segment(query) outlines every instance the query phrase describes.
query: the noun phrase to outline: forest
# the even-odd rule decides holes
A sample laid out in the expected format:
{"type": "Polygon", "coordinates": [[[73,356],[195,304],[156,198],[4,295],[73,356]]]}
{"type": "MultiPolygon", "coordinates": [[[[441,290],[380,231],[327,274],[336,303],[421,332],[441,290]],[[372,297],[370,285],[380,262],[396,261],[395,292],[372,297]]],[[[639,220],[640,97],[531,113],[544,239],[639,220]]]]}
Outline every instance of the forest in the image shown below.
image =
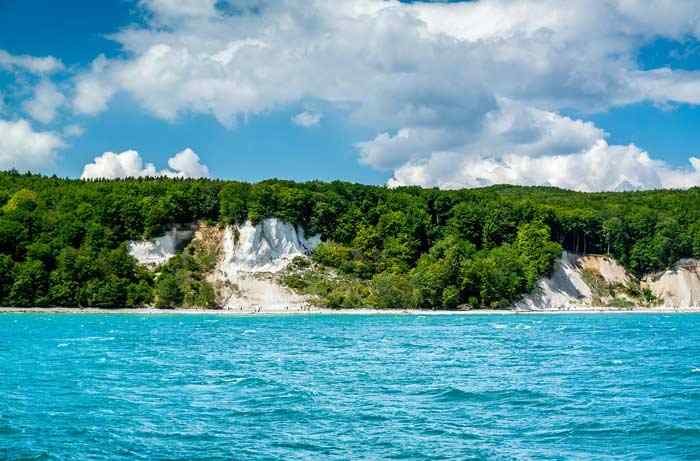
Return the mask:
{"type": "Polygon", "coordinates": [[[155,178],[86,181],[0,171],[0,306],[136,307],[149,305],[214,307],[211,290],[201,276],[208,263],[187,254],[179,255],[156,273],[138,265],[128,252],[126,242],[160,235],[175,223],[233,224],[275,217],[303,226],[309,234],[320,233],[324,242],[312,254],[313,265],[334,275],[330,278],[309,270],[309,262],[296,261],[283,281],[296,290],[315,294],[329,307],[428,308],[455,308],[462,305],[478,308],[504,308],[534,288],[538,278],[548,273],[562,250],[580,253],[610,254],[637,276],[667,268],[683,257],[700,257],[700,189],[602,193],[582,193],[544,187],[497,186],[453,191],[412,187],[394,189],[343,182],[294,182],[274,179],[252,184],[232,181],[155,178]]]}

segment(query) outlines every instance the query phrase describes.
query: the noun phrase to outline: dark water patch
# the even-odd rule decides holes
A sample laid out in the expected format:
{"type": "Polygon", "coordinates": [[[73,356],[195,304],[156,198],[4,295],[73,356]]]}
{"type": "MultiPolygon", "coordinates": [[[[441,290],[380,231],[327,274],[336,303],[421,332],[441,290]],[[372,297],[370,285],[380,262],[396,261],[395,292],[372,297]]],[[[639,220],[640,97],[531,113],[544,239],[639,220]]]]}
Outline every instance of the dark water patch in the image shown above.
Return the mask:
{"type": "Polygon", "coordinates": [[[515,405],[540,404],[546,404],[546,402],[551,402],[555,399],[548,395],[526,389],[512,389],[492,390],[468,391],[453,387],[448,386],[443,388],[438,388],[426,390],[423,394],[430,396],[437,402],[468,402],[477,404],[480,403],[505,403],[515,405]]]}

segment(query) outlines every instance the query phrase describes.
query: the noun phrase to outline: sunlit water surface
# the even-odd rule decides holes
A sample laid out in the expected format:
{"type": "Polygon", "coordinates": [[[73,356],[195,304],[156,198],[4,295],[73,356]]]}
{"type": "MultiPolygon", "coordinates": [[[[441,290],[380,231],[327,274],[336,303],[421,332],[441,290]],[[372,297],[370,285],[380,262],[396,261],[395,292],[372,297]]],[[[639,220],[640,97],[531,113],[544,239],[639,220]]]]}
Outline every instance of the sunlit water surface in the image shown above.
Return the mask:
{"type": "Polygon", "coordinates": [[[0,314],[0,460],[70,460],[387,459],[596,459],[700,459],[700,315],[420,316],[282,316],[278,317],[0,314]]]}

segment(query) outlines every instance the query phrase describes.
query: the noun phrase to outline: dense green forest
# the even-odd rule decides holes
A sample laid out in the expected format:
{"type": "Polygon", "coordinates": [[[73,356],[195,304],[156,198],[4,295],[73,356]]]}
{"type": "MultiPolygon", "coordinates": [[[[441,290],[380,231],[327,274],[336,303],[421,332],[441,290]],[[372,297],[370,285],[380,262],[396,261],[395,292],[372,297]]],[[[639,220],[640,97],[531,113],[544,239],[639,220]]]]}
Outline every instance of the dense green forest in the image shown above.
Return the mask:
{"type": "Polygon", "coordinates": [[[253,184],[218,180],[138,179],[111,181],[84,181],[9,172],[0,172],[0,304],[20,306],[73,306],[212,305],[211,290],[200,276],[210,263],[186,254],[178,256],[157,273],[139,267],[127,251],[126,241],[158,236],[173,224],[201,221],[224,224],[275,217],[303,226],[310,233],[321,233],[324,243],[314,252],[313,259],[320,268],[332,268],[334,283],[314,276],[300,260],[286,277],[286,283],[297,289],[318,294],[330,307],[454,307],[465,303],[475,307],[503,307],[533,288],[537,279],[548,272],[563,248],[572,252],[610,254],[638,276],[670,266],[683,257],[700,257],[700,190],[586,194],[544,187],[493,186],[488,188],[448,191],[413,187],[396,189],[339,182],[295,182],[271,180],[253,184]]]}

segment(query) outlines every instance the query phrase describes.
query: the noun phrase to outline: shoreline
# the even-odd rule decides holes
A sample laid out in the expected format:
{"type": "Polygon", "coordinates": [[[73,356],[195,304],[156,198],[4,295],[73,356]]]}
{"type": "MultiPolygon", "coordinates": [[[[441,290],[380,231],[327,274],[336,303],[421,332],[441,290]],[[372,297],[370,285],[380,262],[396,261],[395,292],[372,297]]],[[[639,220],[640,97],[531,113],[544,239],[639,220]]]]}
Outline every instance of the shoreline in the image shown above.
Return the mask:
{"type": "Polygon", "coordinates": [[[452,315],[460,316],[467,315],[544,315],[553,314],[557,315],[576,314],[685,314],[700,313],[700,306],[687,308],[646,308],[642,307],[627,309],[595,308],[575,309],[550,309],[536,310],[506,309],[496,310],[492,309],[458,310],[378,309],[341,309],[319,308],[285,310],[281,309],[238,310],[226,309],[183,309],[131,308],[80,308],[58,307],[0,307],[0,314],[106,314],[149,315],[208,315],[241,316],[312,315],[452,315]]]}

